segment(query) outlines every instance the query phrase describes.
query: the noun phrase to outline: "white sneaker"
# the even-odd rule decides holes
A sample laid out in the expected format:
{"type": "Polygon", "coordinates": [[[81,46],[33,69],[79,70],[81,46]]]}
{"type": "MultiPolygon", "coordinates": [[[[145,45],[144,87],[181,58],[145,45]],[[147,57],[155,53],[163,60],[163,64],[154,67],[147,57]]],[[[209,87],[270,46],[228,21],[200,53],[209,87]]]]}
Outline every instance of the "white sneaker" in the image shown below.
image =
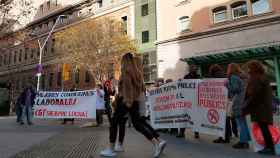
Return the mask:
{"type": "Polygon", "coordinates": [[[124,152],[124,148],[123,147],[120,143],[116,143],[114,150],[116,152],[124,152]]]}
{"type": "Polygon", "coordinates": [[[106,157],[116,157],[117,155],[112,149],[108,148],[109,149],[106,149],[100,152],[100,155],[106,157]]]}
{"type": "Polygon", "coordinates": [[[159,144],[155,146],[155,149],[154,158],[158,158],[160,156],[164,149],[166,145],[166,141],[162,140],[159,144]]]}

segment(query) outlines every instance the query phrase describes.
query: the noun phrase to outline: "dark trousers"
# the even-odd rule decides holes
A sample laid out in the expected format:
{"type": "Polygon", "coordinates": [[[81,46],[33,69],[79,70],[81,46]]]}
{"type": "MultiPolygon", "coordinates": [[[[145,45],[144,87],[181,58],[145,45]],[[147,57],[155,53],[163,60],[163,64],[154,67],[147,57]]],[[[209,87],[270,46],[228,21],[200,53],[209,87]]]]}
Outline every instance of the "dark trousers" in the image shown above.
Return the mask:
{"type": "Polygon", "coordinates": [[[105,103],[105,112],[108,118],[109,123],[111,124],[112,120],[111,114],[112,116],[112,111],[110,103],[110,100],[106,100],[105,103]]]}
{"type": "Polygon", "coordinates": [[[231,124],[232,133],[237,137],[238,137],[238,129],[236,121],[237,120],[233,117],[230,118],[231,124]]]}
{"type": "Polygon", "coordinates": [[[258,124],[262,132],[265,142],[265,148],[269,148],[274,150],[274,148],[273,139],[269,130],[269,125],[271,124],[263,122],[258,122],[258,124]]]}
{"type": "Polygon", "coordinates": [[[22,108],[20,105],[16,105],[16,112],[17,118],[17,122],[21,122],[22,120],[23,109],[22,108]]]}
{"type": "Polygon", "coordinates": [[[64,119],[63,120],[63,124],[65,124],[69,121],[71,121],[73,125],[74,121],[74,118],[66,118],[64,119]]]}
{"type": "Polygon", "coordinates": [[[98,125],[101,125],[103,122],[103,110],[96,110],[96,121],[98,125]]]}
{"type": "Polygon", "coordinates": [[[116,109],[111,121],[110,132],[110,143],[114,143],[116,142],[118,127],[120,121],[124,118],[127,113],[129,113],[130,117],[131,117],[132,123],[134,127],[137,131],[141,133],[149,140],[151,140],[158,137],[158,135],[155,135],[156,131],[150,126],[149,126],[145,120],[141,119],[139,112],[139,102],[135,101],[133,103],[132,107],[128,108],[121,102],[123,101],[118,101],[116,109]]]}
{"type": "Polygon", "coordinates": [[[123,144],[126,130],[126,123],[128,119],[127,117],[122,117],[124,118],[121,118],[118,125],[119,133],[119,143],[122,144],[123,144]]]}

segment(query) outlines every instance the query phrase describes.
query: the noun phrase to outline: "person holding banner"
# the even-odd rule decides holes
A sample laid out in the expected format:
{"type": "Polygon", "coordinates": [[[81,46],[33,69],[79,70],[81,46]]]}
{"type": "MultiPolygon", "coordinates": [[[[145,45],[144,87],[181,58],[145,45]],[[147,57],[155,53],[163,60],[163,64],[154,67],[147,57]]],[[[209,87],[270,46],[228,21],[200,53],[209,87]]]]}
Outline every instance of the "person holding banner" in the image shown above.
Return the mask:
{"type": "MultiPolygon", "coordinates": [[[[186,76],[185,74],[184,79],[199,79],[200,77],[200,76],[197,71],[198,71],[198,69],[196,65],[190,65],[189,70],[190,71],[186,76]]],[[[180,138],[181,137],[185,138],[185,128],[181,128],[180,131],[180,133],[176,136],[180,138]]],[[[193,133],[195,134],[195,138],[198,139],[199,139],[199,132],[197,132],[193,133]]]]}
{"type": "Polygon", "coordinates": [[[96,106],[96,118],[97,126],[98,126],[102,125],[103,121],[103,113],[105,108],[104,93],[105,95],[103,88],[101,84],[98,84],[97,86],[96,93],[97,91],[96,106]]]}
{"type": "Polygon", "coordinates": [[[241,78],[241,69],[238,64],[234,63],[232,63],[228,65],[227,74],[228,81],[226,85],[228,89],[228,93],[229,99],[232,103],[232,114],[233,116],[236,120],[238,127],[240,135],[240,139],[238,143],[234,145],[233,144],[233,148],[240,149],[248,149],[249,147],[250,135],[249,130],[246,119],[245,117],[241,115],[242,113],[242,109],[244,108],[245,90],[245,84],[243,80],[241,78]]]}
{"type": "Polygon", "coordinates": [[[115,94],[115,92],[113,88],[112,89],[112,85],[111,80],[107,80],[106,82],[105,80],[104,87],[103,85],[105,96],[104,94],[105,106],[105,110],[108,117],[108,120],[110,124],[111,122],[112,109],[111,106],[111,96],[114,96],[115,94]]]}
{"type": "Polygon", "coordinates": [[[272,90],[270,86],[270,82],[269,81],[265,75],[265,70],[263,66],[259,61],[254,60],[247,63],[248,67],[249,79],[245,97],[246,102],[246,106],[243,110],[243,116],[244,116],[250,113],[252,122],[256,122],[261,130],[265,143],[265,148],[258,153],[262,154],[268,154],[270,155],[275,154],[274,147],[273,139],[271,134],[269,130],[269,126],[274,124],[273,123],[272,100],[272,90]]]}
{"type": "MultiPolygon", "coordinates": [[[[231,123],[231,119],[228,115],[226,118],[225,138],[224,140],[222,137],[218,137],[220,138],[214,140],[213,142],[216,143],[230,143],[230,139],[232,132],[231,123]]],[[[209,69],[209,78],[225,78],[225,75],[221,66],[217,64],[213,64],[215,65],[211,65],[209,69]]]]}
{"type": "Polygon", "coordinates": [[[24,117],[26,117],[28,125],[32,125],[33,124],[32,121],[32,108],[35,103],[35,100],[36,94],[32,88],[33,87],[27,87],[23,92],[21,95],[21,99],[20,103],[22,106],[22,112],[23,112],[22,114],[21,125],[25,124],[24,123],[24,117]]]}
{"type": "Polygon", "coordinates": [[[153,134],[155,133],[153,128],[148,128],[146,123],[144,121],[146,120],[141,119],[139,112],[139,96],[144,92],[145,88],[144,89],[143,75],[137,66],[134,57],[131,53],[127,53],[122,57],[121,64],[121,73],[119,85],[119,94],[118,92],[119,99],[119,103],[112,118],[110,129],[110,147],[100,152],[100,156],[113,157],[117,155],[113,150],[114,145],[116,141],[117,133],[117,128],[119,120],[123,118],[128,112],[130,116],[133,124],[133,125],[136,130],[144,135],[147,139],[151,141],[155,148],[154,157],[158,158],[163,151],[166,145],[165,141],[161,140],[153,134]]]}

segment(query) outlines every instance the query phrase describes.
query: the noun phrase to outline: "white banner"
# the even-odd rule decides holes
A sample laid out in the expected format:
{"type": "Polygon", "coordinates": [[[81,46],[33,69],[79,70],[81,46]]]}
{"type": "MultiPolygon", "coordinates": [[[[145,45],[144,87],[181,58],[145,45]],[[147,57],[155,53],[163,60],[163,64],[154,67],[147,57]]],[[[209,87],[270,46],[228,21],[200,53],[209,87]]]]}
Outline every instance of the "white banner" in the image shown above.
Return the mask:
{"type": "Polygon", "coordinates": [[[151,114],[151,123],[154,128],[190,128],[194,131],[202,133],[224,137],[225,127],[226,112],[227,98],[227,88],[224,86],[226,79],[207,79],[203,80],[197,79],[191,80],[183,80],[166,84],[160,87],[151,90],[149,98],[151,114]]]}
{"type": "Polygon", "coordinates": [[[182,81],[169,83],[162,86],[158,88],[154,89],[149,92],[150,95],[149,100],[151,107],[151,114],[152,126],[155,128],[176,128],[187,127],[192,128],[194,124],[193,115],[194,108],[196,104],[196,94],[197,80],[184,80],[182,81]]]}
{"type": "Polygon", "coordinates": [[[228,92],[226,87],[225,86],[225,79],[203,79],[205,80],[200,80],[200,81],[197,88],[197,104],[195,114],[196,112],[196,121],[194,130],[206,134],[219,136],[224,137],[225,129],[226,116],[226,112],[228,100],[228,95],[227,97],[228,92]]]}
{"type": "Polygon", "coordinates": [[[81,118],[85,119],[96,118],[96,91],[94,90],[90,90],[86,91],[82,91],[64,92],[49,92],[47,91],[43,92],[39,92],[35,100],[34,111],[34,117],[37,118],[81,118]]]}

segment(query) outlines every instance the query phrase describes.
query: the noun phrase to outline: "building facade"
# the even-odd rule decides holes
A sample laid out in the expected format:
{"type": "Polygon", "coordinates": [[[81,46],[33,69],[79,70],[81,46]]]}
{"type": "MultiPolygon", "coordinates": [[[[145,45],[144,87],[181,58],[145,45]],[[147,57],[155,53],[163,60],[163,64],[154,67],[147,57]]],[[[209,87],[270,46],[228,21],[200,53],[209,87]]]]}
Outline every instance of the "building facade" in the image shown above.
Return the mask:
{"type": "MultiPolygon", "coordinates": [[[[12,98],[13,102],[26,86],[33,86],[35,89],[37,80],[36,73],[36,67],[38,63],[40,55],[38,41],[42,44],[53,27],[59,15],[67,15],[59,20],[54,30],[54,34],[59,31],[80,23],[81,22],[87,20],[94,20],[98,18],[107,17],[116,18],[123,21],[126,25],[127,34],[133,38],[135,37],[134,22],[134,3],[130,0],[102,0],[90,2],[84,1],[69,5],[61,6],[57,5],[55,1],[48,1],[40,5],[34,20],[27,25],[23,30],[28,30],[28,35],[24,40],[19,42],[13,41],[15,38],[9,34],[1,38],[0,63],[0,81],[6,83],[11,83],[12,87],[12,98]]],[[[90,89],[94,87],[95,83],[93,77],[88,71],[82,68],[78,69],[74,66],[69,68],[70,72],[70,79],[67,81],[63,81],[62,73],[63,65],[57,58],[58,53],[55,47],[55,39],[53,36],[47,41],[43,51],[42,60],[43,70],[40,82],[40,90],[48,90],[55,91],[68,90],[74,87],[78,89],[90,89]]]]}
{"type": "Polygon", "coordinates": [[[272,84],[277,86],[278,90],[278,94],[280,94],[280,75],[279,71],[280,39],[278,35],[280,32],[280,1],[276,0],[196,0],[179,0],[175,1],[157,1],[157,21],[158,39],[157,44],[158,66],[158,73],[159,77],[178,79],[183,77],[188,71],[188,64],[194,64],[198,65],[203,76],[207,76],[208,67],[212,64],[221,64],[225,70],[227,64],[233,62],[239,63],[242,65],[249,60],[254,59],[261,60],[265,67],[271,80],[272,84]],[[167,10],[172,10],[172,12],[167,12],[167,10]]]}
{"type": "Polygon", "coordinates": [[[157,38],[156,31],[156,0],[135,0],[135,37],[137,41],[139,48],[139,53],[143,54],[144,74],[144,78],[145,82],[152,82],[156,80],[157,78],[157,67],[156,62],[157,64],[156,49],[155,42],[157,38]]]}

